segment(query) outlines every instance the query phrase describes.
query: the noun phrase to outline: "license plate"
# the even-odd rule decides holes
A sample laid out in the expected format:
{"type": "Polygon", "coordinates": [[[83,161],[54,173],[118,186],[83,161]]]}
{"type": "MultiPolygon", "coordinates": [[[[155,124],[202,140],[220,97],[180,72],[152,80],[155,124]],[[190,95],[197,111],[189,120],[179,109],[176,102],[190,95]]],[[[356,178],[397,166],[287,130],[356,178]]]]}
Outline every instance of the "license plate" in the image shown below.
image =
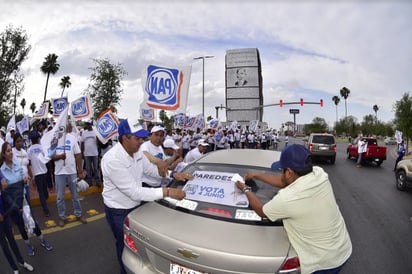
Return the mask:
{"type": "Polygon", "coordinates": [[[170,274],[205,274],[207,273],[197,271],[175,263],[170,263],[170,274]]]}
{"type": "Polygon", "coordinates": [[[330,147],[325,147],[323,146],[318,149],[323,150],[328,150],[329,148],[330,147]]]}

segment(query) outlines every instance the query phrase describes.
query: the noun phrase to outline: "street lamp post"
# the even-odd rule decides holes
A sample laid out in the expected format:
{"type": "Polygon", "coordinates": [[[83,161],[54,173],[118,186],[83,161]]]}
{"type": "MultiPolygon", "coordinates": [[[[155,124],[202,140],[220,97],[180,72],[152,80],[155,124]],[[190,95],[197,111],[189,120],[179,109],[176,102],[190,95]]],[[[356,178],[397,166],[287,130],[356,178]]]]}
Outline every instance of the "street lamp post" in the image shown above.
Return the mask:
{"type": "Polygon", "coordinates": [[[215,56],[199,56],[192,59],[197,60],[202,59],[202,73],[203,77],[202,84],[202,114],[204,118],[204,95],[205,91],[204,87],[205,77],[205,58],[212,58],[215,56]]]}

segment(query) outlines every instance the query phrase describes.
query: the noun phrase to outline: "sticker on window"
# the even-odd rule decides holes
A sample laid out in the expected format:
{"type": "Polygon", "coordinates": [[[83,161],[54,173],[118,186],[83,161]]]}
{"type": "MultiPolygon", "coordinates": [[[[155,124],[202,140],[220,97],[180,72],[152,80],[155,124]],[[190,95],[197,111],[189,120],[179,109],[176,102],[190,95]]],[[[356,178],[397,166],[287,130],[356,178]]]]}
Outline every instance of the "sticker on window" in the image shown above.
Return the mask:
{"type": "Polygon", "coordinates": [[[232,173],[206,171],[197,171],[193,173],[194,179],[187,182],[183,189],[186,193],[186,199],[226,205],[236,207],[248,207],[249,203],[247,197],[236,187],[235,183],[231,181],[232,177],[236,174],[232,173]]]}

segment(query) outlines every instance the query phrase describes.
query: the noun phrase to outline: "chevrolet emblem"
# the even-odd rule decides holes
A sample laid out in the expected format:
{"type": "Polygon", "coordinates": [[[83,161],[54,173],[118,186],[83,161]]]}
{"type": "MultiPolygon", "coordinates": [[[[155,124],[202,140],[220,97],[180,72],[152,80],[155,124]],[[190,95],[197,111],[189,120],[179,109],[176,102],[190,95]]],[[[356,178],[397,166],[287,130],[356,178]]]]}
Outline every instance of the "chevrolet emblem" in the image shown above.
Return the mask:
{"type": "Polygon", "coordinates": [[[194,253],[190,250],[184,249],[185,248],[180,248],[176,251],[186,258],[198,258],[199,256],[199,254],[194,253]]]}

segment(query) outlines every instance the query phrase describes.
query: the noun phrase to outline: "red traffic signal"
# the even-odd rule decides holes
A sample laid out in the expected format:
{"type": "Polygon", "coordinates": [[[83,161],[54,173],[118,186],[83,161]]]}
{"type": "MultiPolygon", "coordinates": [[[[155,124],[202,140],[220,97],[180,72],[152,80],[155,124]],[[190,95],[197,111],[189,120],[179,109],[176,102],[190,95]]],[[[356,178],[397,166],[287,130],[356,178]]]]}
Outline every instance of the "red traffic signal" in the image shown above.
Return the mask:
{"type": "Polygon", "coordinates": [[[282,107],[283,107],[283,100],[280,100],[279,106],[282,107]]]}
{"type": "Polygon", "coordinates": [[[300,105],[303,106],[304,104],[303,98],[300,98],[300,105]]]}
{"type": "Polygon", "coordinates": [[[323,107],[323,99],[320,99],[320,106],[323,107]]]}

